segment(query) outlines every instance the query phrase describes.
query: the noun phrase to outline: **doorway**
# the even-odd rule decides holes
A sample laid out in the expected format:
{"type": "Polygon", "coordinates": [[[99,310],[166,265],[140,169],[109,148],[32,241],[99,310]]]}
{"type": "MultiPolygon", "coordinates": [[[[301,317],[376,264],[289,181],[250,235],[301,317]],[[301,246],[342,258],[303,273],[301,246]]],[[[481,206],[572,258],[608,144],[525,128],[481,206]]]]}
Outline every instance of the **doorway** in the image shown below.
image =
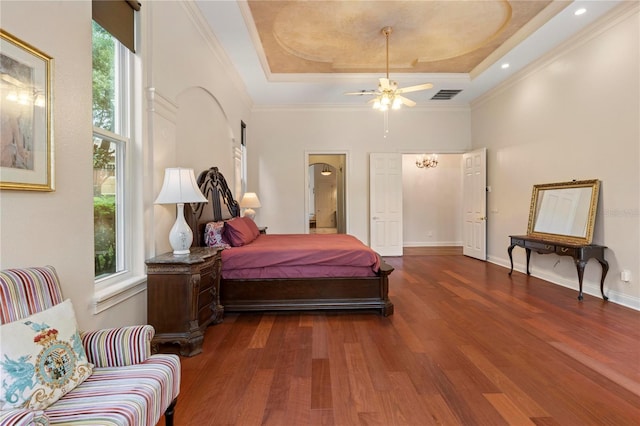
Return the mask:
{"type": "Polygon", "coordinates": [[[346,205],[345,176],[346,154],[308,154],[308,171],[307,202],[306,211],[308,216],[307,223],[308,233],[337,233],[342,234],[346,233],[346,205]]]}

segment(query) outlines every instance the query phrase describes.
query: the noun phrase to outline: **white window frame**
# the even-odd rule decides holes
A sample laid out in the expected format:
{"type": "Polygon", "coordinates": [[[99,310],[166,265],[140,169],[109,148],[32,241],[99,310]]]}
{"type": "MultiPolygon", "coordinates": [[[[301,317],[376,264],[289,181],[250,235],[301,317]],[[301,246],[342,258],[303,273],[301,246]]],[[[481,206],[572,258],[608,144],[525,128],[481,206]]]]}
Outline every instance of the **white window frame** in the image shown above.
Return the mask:
{"type": "Polygon", "coordinates": [[[93,127],[93,136],[109,140],[118,144],[116,172],[117,192],[116,237],[117,247],[116,272],[107,276],[95,279],[94,298],[94,313],[99,313],[145,290],[146,286],[146,277],[144,265],[144,233],[142,191],[142,153],[141,144],[142,138],[141,129],[134,123],[141,123],[141,97],[139,93],[141,78],[140,58],[118,42],[116,50],[115,68],[116,87],[120,90],[115,94],[117,104],[123,107],[116,110],[114,133],[97,127],[93,127]]]}

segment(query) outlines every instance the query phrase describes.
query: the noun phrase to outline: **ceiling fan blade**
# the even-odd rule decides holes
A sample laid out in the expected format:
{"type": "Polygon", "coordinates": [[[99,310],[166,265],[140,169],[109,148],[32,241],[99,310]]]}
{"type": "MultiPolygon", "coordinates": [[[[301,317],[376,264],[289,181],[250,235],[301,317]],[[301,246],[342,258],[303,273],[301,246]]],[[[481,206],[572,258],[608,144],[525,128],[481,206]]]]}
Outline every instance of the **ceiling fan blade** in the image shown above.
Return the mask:
{"type": "Polygon", "coordinates": [[[409,107],[412,107],[416,105],[416,102],[412,100],[402,96],[398,95],[396,95],[396,98],[399,98],[403,104],[409,107]]]}
{"type": "Polygon", "coordinates": [[[389,90],[390,88],[390,83],[388,78],[380,78],[379,81],[379,86],[380,90],[384,91],[385,90],[389,90]]]}
{"type": "Polygon", "coordinates": [[[423,90],[431,89],[434,85],[430,83],[426,83],[424,84],[423,84],[402,88],[396,90],[396,93],[406,93],[423,90]]]}
{"type": "Polygon", "coordinates": [[[363,91],[353,92],[345,92],[344,95],[374,95],[378,94],[378,92],[373,90],[361,90],[363,91]]]}

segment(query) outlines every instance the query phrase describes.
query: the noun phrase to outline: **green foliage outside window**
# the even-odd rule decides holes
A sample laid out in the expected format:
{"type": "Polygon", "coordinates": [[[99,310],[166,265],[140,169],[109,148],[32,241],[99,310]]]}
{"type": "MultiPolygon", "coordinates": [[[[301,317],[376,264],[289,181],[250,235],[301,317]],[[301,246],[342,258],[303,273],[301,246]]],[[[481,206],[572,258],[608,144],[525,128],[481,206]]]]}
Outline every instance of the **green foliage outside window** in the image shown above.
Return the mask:
{"type": "Polygon", "coordinates": [[[115,42],[113,36],[94,21],[93,26],[93,120],[93,126],[114,132],[114,112],[115,108],[114,104],[115,94],[115,42]]]}
{"type": "MultiPolygon", "coordinates": [[[[95,276],[99,277],[116,272],[116,202],[115,189],[103,195],[103,186],[108,179],[115,176],[116,161],[114,144],[107,140],[94,136],[93,140],[94,194],[94,254],[95,276]]],[[[113,36],[93,21],[93,126],[113,132],[115,120],[115,42],[113,36]]]]}

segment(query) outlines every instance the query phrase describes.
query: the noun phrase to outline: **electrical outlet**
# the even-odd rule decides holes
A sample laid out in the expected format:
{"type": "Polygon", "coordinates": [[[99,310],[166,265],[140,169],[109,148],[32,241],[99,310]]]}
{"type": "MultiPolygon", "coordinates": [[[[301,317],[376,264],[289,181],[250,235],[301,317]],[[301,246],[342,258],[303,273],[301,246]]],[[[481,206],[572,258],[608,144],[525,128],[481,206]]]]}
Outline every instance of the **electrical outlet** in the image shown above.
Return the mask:
{"type": "Polygon", "coordinates": [[[621,273],[620,277],[621,281],[628,283],[631,279],[631,271],[627,270],[622,270],[621,273]]]}
{"type": "Polygon", "coordinates": [[[432,231],[428,231],[427,236],[431,238],[432,236],[433,238],[433,233],[432,231]]]}

